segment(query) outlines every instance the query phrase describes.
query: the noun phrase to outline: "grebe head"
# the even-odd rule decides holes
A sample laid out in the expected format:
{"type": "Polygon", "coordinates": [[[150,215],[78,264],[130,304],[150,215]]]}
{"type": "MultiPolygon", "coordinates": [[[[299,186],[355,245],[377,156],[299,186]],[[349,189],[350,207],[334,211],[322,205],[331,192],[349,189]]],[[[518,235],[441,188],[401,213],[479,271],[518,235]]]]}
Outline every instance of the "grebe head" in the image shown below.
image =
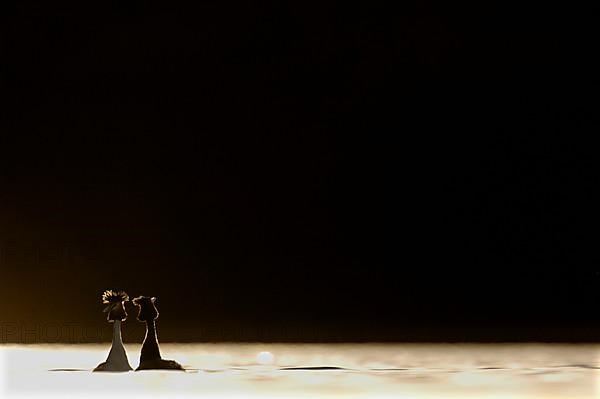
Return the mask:
{"type": "Polygon", "coordinates": [[[125,309],[125,302],[129,300],[129,297],[125,291],[119,291],[108,290],[103,293],[102,298],[103,303],[107,305],[103,312],[108,312],[107,319],[108,321],[113,322],[117,320],[121,321],[125,321],[127,317],[127,313],[125,309]]]}
{"type": "Polygon", "coordinates": [[[157,319],[159,315],[159,313],[155,307],[156,297],[139,296],[133,300],[133,304],[139,307],[139,311],[137,319],[142,322],[151,321],[157,319]]]}

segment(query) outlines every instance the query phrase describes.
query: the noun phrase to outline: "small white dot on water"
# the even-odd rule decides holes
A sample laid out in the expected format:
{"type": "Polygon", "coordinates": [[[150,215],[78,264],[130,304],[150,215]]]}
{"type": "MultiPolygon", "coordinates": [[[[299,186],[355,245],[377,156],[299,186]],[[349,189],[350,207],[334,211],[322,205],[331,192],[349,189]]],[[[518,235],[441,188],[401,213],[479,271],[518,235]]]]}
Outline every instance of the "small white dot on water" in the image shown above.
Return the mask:
{"type": "Polygon", "coordinates": [[[273,363],[274,361],[274,355],[270,352],[264,351],[257,354],[256,359],[257,363],[263,365],[268,365],[273,363]]]}

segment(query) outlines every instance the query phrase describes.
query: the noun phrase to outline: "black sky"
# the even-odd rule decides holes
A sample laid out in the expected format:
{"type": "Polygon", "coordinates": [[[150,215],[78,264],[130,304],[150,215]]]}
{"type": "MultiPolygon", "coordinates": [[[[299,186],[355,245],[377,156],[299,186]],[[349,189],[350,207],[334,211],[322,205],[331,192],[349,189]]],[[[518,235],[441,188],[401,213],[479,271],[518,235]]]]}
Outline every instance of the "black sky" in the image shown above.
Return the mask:
{"type": "Polygon", "coordinates": [[[167,340],[592,340],[600,336],[596,306],[598,295],[598,162],[593,137],[598,132],[593,21],[589,12],[572,18],[559,10],[517,10],[508,6],[443,5],[417,1],[395,9],[328,2],[203,2],[190,7],[137,1],[95,3],[26,1],[3,6],[0,161],[0,321],[7,323],[76,323],[104,328],[99,297],[104,288],[122,288],[131,295],[158,295],[163,334],[167,340]]]}

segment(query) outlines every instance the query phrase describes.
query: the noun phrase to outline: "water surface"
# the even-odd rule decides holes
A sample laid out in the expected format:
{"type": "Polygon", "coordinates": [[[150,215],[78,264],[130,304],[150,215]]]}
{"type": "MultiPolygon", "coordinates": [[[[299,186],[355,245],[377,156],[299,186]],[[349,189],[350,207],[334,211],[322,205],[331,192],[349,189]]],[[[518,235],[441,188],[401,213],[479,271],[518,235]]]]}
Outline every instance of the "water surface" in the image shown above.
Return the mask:
{"type": "MultiPolygon", "coordinates": [[[[97,397],[122,393],[127,396],[180,397],[269,397],[370,398],[385,397],[421,399],[430,398],[600,398],[597,385],[600,380],[600,345],[517,344],[201,344],[161,344],[163,357],[177,360],[187,368],[187,372],[167,371],[151,371],[120,373],[91,373],[92,369],[106,358],[110,344],[80,345],[0,345],[2,397],[82,397],[97,397]],[[259,352],[273,353],[272,364],[260,364],[259,352]]],[[[133,368],[137,367],[140,345],[125,344],[133,368]]]]}

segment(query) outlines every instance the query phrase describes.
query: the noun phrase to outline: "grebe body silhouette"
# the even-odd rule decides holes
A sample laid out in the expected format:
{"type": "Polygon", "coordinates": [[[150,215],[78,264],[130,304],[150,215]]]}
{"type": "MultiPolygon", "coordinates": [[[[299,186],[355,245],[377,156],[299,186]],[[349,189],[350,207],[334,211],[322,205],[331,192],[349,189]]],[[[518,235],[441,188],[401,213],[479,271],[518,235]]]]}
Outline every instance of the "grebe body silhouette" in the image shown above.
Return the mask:
{"type": "Polygon", "coordinates": [[[141,296],[133,299],[133,304],[139,307],[138,321],[146,323],[146,332],[141,351],[139,367],[135,371],[142,370],[158,369],[181,370],[185,370],[180,364],[173,360],[166,360],[161,357],[155,321],[159,315],[155,305],[156,297],[141,296]]]}
{"type": "Polygon", "coordinates": [[[112,345],[106,361],[98,365],[93,371],[124,372],[132,370],[122,341],[121,330],[121,323],[126,320],[127,316],[124,304],[130,299],[125,291],[118,291],[106,290],[102,296],[102,302],[107,305],[104,311],[108,313],[107,320],[113,324],[113,330],[112,345]]]}

